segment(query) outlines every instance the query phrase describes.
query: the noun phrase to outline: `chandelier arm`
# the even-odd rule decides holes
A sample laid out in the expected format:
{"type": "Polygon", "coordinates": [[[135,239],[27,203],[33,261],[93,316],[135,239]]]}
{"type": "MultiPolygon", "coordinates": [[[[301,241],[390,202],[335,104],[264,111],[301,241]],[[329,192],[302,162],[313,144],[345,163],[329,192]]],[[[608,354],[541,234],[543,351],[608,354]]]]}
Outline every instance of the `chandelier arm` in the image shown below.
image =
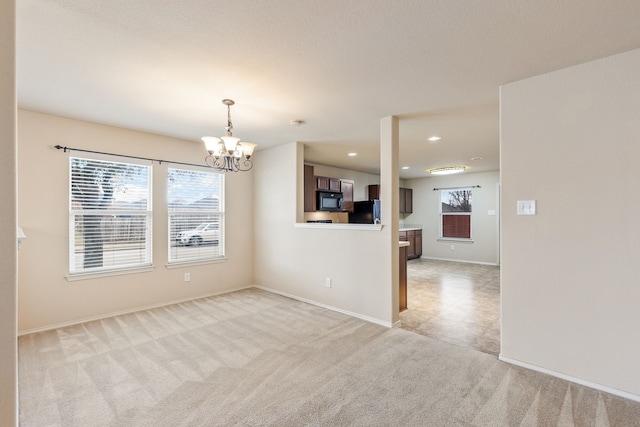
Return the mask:
{"type": "Polygon", "coordinates": [[[205,163],[210,167],[216,170],[221,172],[226,171],[225,163],[224,162],[223,158],[220,158],[216,159],[216,158],[212,156],[209,156],[205,157],[205,163]]]}
{"type": "Polygon", "coordinates": [[[249,159],[245,159],[244,162],[243,162],[246,168],[244,169],[239,169],[242,171],[248,171],[252,169],[253,165],[253,161],[249,159]]]}
{"type": "Polygon", "coordinates": [[[213,156],[206,156],[205,161],[206,165],[220,172],[231,172],[248,171],[252,169],[253,165],[253,161],[245,158],[244,159],[240,159],[229,156],[225,156],[217,158],[213,156]]]}
{"type": "Polygon", "coordinates": [[[236,172],[238,171],[235,164],[234,158],[233,158],[229,156],[225,158],[226,162],[227,170],[230,171],[236,172]]]}

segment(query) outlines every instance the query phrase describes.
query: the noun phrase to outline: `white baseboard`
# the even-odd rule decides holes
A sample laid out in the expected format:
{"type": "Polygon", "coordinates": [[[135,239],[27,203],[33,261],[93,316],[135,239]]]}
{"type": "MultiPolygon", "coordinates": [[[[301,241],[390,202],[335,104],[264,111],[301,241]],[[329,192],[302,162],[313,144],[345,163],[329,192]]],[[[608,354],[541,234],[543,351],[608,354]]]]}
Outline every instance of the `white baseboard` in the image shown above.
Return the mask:
{"type": "Polygon", "coordinates": [[[313,301],[309,300],[261,286],[255,285],[230,289],[222,291],[170,301],[113,312],[54,324],[42,327],[24,330],[18,332],[18,336],[47,331],[65,327],[72,326],[88,322],[110,318],[115,316],[129,314],[141,311],[158,308],[174,304],[178,304],[195,300],[233,292],[245,289],[255,288],[284,296],[293,299],[338,312],[389,328],[394,327],[396,325],[373,318],[313,301]]]}
{"type": "Polygon", "coordinates": [[[105,319],[120,315],[124,315],[146,310],[153,309],[175,304],[178,304],[195,300],[214,296],[251,288],[254,286],[247,286],[245,287],[235,288],[208,294],[169,301],[151,305],[138,307],[130,309],[98,315],[50,325],[42,327],[19,331],[17,335],[20,336],[57,329],[80,324],[92,321],[105,319]]]}
{"type": "Polygon", "coordinates": [[[426,256],[422,256],[419,258],[424,259],[428,259],[442,261],[447,261],[465,263],[476,264],[485,265],[498,266],[499,264],[500,263],[489,262],[475,261],[471,260],[455,259],[443,258],[426,256]]]}
{"type": "Polygon", "coordinates": [[[498,358],[504,362],[539,372],[581,385],[594,389],[635,401],[640,402],[640,395],[634,394],[603,385],[561,373],[524,362],[506,357],[500,354],[498,358]]]}
{"type": "Polygon", "coordinates": [[[290,294],[262,286],[256,285],[254,287],[262,290],[283,296],[296,300],[320,307],[324,308],[357,318],[372,323],[380,325],[385,327],[390,328],[394,327],[394,324],[377,319],[357,313],[331,306],[321,303],[303,298],[290,294]]]}

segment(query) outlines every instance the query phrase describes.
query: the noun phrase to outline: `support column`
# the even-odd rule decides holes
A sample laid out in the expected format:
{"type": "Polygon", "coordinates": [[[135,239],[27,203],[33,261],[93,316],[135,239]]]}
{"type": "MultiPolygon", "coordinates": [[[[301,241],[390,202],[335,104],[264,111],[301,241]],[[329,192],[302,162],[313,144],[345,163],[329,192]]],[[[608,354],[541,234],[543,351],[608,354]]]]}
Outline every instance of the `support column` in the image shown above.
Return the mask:
{"type": "Polygon", "coordinates": [[[0,130],[0,148],[2,152],[0,159],[0,192],[2,199],[0,206],[0,242],[0,270],[2,274],[0,282],[0,426],[16,426],[18,397],[17,388],[17,150],[16,133],[17,114],[16,91],[16,10],[15,0],[0,1],[0,130]]]}
{"type": "Polygon", "coordinates": [[[399,119],[393,115],[381,119],[380,124],[380,192],[382,225],[387,249],[385,257],[391,263],[390,276],[387,281],[390,285],[391,301],[391,318],[394,325],[398,324],[399,320],[399,215],[399,119]]]}

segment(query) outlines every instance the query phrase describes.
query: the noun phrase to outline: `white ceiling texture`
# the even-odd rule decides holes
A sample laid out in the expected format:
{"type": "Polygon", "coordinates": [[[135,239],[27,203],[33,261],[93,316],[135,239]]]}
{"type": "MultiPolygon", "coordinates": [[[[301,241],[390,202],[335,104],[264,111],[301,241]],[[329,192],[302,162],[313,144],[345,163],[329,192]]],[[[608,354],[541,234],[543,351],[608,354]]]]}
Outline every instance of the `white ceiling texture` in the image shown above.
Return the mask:
{"type": "Polygon", "coordinates": [[[411,168],[401,171],[401,178],[428,176],[427,168],[462,164],[470,167],[467,173],[499,169],[499,85],[640,47],[640,0],[182,0],[18,0],[18,101],[21,108],[180,138],[199,143],[202,135],[222,135],[226,124],[226,108],[220,101],[226,97],[237,101],[231,112],[237,137],[257,143],[259,149],[295,141],[305,142],[307,161],[377,173],[379,160],[379,118],[396,114],[400,119],[400,163],[411,168]],[[441,135],[443,140],[429,143],[428,136],[441,135]],[[291,126],[290,120],[304,120],[303,126],[291,126]],[[346,157],[349,151],[358,152],[357,157],[346,157]]]}

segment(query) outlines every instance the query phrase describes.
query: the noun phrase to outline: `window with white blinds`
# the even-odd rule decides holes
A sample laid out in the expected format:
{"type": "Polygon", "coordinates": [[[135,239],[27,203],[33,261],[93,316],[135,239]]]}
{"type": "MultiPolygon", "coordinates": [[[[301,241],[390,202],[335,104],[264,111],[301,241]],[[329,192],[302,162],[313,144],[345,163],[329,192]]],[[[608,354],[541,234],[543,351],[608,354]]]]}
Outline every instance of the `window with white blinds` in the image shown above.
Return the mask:
{"type": "Polygon", "coordinates": [[[168,168],[168,176],[169,258],[170,263],[223,259],[225,254],[224,235],[224,175],[220,173],[200,171],[186,169],[168,168]]]}
{"type": "Polygon", "coordinates": [[[70,157],[70,183],[69,200],[70,218],[69,223],[70,233],[70,274],[98,272],[150,266],[152,262],[152,214],[151,191],[151,166],[86,158],[70,157]]]}
{"type": "Polygon", "coordinates": [[[471,234],[472,196],[472,189],[461,188],[463,189],[445,190],[441,190],[441,202],[440,206],[441,222],[441,238],[446,239],[452,239],[471,240],[471,234]]]}

